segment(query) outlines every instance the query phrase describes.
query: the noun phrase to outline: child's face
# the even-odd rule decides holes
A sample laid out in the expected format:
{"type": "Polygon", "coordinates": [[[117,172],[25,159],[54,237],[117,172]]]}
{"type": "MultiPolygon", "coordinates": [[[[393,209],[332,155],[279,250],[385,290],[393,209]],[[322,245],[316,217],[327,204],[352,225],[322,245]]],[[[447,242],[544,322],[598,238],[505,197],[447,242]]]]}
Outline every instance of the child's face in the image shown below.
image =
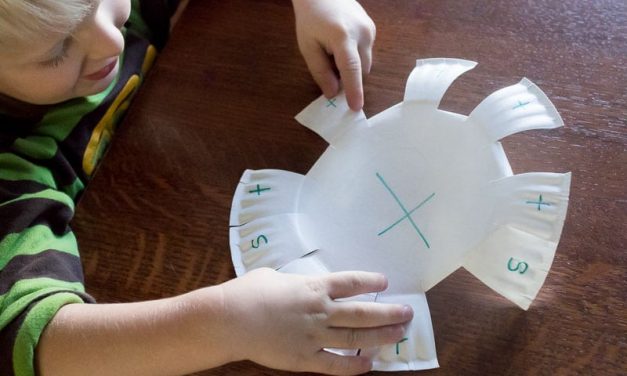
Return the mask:
{"type": "Polygon", "coordinates": [[[118,70],[119,57],[124,47],[124,40],[120,30],[130,15],[130,0],[101,0],[92,13],[74,31],[71,35],[44,35],[41,39],[21,48],[0,51],[0,93],[19,100],[35,104],[55,104],[72,98],[95,94],[106,89],[115,77],[118,70]]]}

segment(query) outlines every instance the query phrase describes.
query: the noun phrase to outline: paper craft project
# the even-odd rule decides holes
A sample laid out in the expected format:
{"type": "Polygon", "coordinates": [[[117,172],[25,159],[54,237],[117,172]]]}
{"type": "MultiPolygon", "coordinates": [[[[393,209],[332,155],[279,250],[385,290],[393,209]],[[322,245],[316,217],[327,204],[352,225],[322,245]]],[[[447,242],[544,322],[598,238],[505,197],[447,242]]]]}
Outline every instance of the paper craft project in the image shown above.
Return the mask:
{"type": "Polygon", "coordinates": [[[369,119],[361,112],[350,111],[343,93],[332,99],[320,97],[295,117],[298,121],[324,138],[330,145],[306,176],[279,170],[245,171],[234,195],[230,220],[231,256],[238,276],[253,268],[268,267],[289,273],[316,274],[347,270],[379,271],[389,278],[389,288],[383,293],[359,296],[354,299],[407,304],[413,307],[415,314],[404,339],[397,344],[376,349],[328,349],[343,354],[369,354],[374,356],[374,369],[387,371],[427,369],[438,366],[430,316],[424,292],[462,266],[490,287],[524,309],[528,308],[544,281],[552,262],[562,229],[568,204],[570,173],[526,173],[514,175],[499,140],[511,134],[531,129],[548,129],[563,126],[561,118],[545,94],[527,79],[491,94],[467,116],[440,110],[438,105],[446,90],[457,77],[475,66],[474,62],[455,59],[427,59],[418,61],[408,80],[403,102],[369,119]]]}

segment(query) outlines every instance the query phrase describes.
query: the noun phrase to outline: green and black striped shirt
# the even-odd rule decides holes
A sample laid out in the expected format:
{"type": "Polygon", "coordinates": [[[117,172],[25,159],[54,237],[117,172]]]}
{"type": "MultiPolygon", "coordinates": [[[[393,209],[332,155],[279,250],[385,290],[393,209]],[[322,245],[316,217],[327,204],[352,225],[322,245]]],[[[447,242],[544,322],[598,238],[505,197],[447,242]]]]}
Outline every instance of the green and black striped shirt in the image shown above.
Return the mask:
{"type": "Polygon", "coordinates": [[[177,0],[133,0],[131,16],[125,27],[125,48],[116,80],[103,92],[89,97],[78,98],[53,106],[35,106],[19,102],[0,95],[0,375],[35,375],[34,354],[40,335],[48,323],[63,305],[71,303],[95,302],[85,291],[82,268],[75,237],[70,227],[76,201],[83,191],[108,144],[116,126],[156,55],[168,36],[170,16],[178,4],[177,0]]]}

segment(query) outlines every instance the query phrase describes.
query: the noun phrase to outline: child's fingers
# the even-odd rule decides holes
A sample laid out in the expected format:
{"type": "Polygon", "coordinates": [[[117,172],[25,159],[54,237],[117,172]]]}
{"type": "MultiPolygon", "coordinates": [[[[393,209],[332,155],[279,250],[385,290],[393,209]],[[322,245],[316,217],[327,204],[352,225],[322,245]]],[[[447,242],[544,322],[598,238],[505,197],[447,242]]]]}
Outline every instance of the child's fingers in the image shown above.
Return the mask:
{"type": "Polygon", "coordinates": [[[376,328],[359,329],[351,328],[332,328],[323,345],[328,348],[340,348],[347,349],[368,348],[380,346],[386,344],[392,344],[401,340],[405,333],[405,329],[402,325],[398,324],[384,327],[376,328]]]}
{"type": "Polygon", "coordinates": [[[362,31],[362,36],[359,40],[358,47],[358,51],[361,58],[363,75],[369,74],[371,69],[372,63],[372,51],[376,36],[376,28],[372,20],[368,19],[369,21],[362,31]]]}
{"type": "Polygon", "coordinates": [[[332,65],[329,56],[321,46],[317,44],[311,44],[308,46],[302,46],[301,51],[314,80],[321,89],[324,95],[328,98],[334,97],[339,92],[339,82],[332,65]]]}
{"type": "Polygon", "coordinates": [[[332,306],[327,323],[330,327],[361,328],[372,328],[405,323],[411,320],[413,316],[413,312],[411,307],[398,304],[386,304],[370,302],[363,302],[352,301],[348,302],[337,302],[332,306]]]}
{"type": "Polygon", "coordinates": [[[362,64],[356,41],[352,39],[347,38],[333,50],[336,65],[339,71],[343,86],[346,93],[347,100],[350,108],[355,111],[360,110],[363,106],[362,64]]]}
{"type": "Polygon", "coordinates": [[[372,43],[370,46],[364,47],[360,46],[358,49],[360,57],[361,55],[361,60],[363,76],[369,74],[372,66],[372,43]]]}
{"type": "Polygon", "coordinates": [[[330,274],[324,277],[323,281],[327,288],[327,292],[331,299],[336,299],[354,296],[366,293],[384,291],[387,287],[387,278],[383,275],[379,273],[363,272],[358,271],[356,272],[339,272],[330,274]]]}
{"type": "Polygon", "coordinates": [[[310,371],[335,375],[356,375],[365,373],[371,370],[372,366],[372,362],[370,358],[359,356],[343,356],[327,352],[328,351],[320,350],[314,357],[314,367],[316,368],[310,371]]]}

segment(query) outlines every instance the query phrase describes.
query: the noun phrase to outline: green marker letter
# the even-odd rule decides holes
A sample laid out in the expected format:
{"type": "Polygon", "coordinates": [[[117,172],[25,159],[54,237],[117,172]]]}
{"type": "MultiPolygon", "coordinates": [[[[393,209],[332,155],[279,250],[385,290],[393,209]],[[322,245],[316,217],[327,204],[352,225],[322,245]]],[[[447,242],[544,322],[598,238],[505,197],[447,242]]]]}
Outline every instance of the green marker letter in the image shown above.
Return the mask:
{"type": "Polygon", "coordinates": [[[527,271],[528,267],[529,267],[527,263],[523,261],[518,261],[515,266],[512,266],[512,261],[514,261],[514,259],[510,257],[510,258],[507,265],[508,270],[513,271],[517,271],[521,274],[523,274],[527,271]]]}
{"type": "Polygon", "coordinates": [[[268,240],[266,236],[264,235],[260,235],[255,239],[251,240],[251,244],[252,248],[259,248],[260,246],[261,241],[263,241],[266,245],[268,242],[268,240]]]}

